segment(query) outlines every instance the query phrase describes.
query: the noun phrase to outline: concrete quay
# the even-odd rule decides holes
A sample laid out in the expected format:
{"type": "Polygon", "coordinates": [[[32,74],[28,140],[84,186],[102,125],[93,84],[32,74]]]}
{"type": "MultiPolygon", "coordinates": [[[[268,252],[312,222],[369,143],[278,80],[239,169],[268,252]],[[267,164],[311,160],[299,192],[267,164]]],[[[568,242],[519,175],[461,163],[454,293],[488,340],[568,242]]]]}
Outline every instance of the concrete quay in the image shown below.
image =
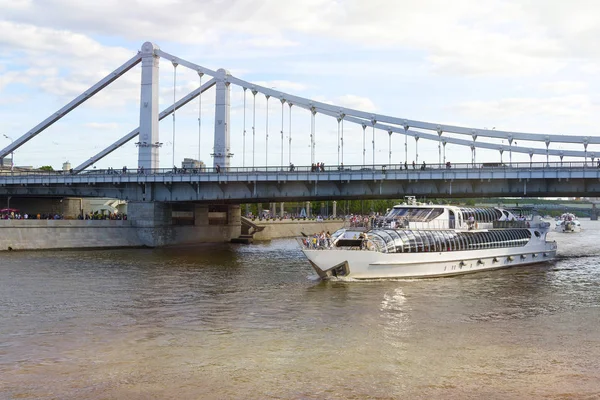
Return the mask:
{"type": "MultiPolygon", "coordinates": [[[[240,206],[234,205],[211,206],[195,204],[191,205],[185,210],[174,210],[172,204],[159,202],[133,202],[128,205],[128,220],[60,220],[14,219],[0,220],[0,251],[23,250],[105,248],[134,247],[155,247],[185,245],[204,243],[222,243],[240,237],[242,228],[240,206]]],[[[303,232],[307,234],[324,231],[333,232],[344,225],[343,219],[319,221],[313,220],[285,220],[262,220],[254,223],[262,228],[254,234],[254,240],[261,241],[282,238],[300,236],[303,232]]]]}
{"type": "Polygon", "coordinates": [[[254,233],[254,241],[265,241],[280,238],[298,237],[304,233],[308,235],[323,231],[332,233],[344,226],[344,219],[325,220],[321,222],[314,220],[307,220],[297,219],[295,220],[286,219],[282,220],[254,221],[257,226],[265,228],[261,231],[254,233]]]}

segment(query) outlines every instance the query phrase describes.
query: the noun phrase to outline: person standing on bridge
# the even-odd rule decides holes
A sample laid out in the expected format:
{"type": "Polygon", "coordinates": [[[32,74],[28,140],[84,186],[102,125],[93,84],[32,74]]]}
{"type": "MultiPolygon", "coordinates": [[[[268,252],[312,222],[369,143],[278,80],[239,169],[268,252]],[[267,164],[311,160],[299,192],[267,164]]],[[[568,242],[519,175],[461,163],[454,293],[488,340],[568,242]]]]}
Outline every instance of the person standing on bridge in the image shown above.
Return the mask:
{"type": "Polygon", "coordinates": [[[219,164],[217,164],[215,168],[217,173],[220,173],[221,172],[221,168],[219,164]]]}
{"type": "Polygon", "coordinates": [[[414,160],[412,162],[412,167],[414,171],[416,168],[416,164],[414,160]]]}
{"type": "Polygon", "coordinates": [[[405,160],[404,164],[405,170],[408,170],[408,164],[406,160],[405,160]]]}

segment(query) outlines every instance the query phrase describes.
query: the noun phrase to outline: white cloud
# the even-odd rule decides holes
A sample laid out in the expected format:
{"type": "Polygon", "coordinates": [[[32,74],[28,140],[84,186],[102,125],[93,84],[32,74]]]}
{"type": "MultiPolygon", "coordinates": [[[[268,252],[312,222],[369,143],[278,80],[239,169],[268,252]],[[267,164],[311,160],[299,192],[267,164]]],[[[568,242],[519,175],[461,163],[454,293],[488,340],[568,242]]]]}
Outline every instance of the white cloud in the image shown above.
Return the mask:
{"type": "Polygon", "coordinates": [[[306,89],[308,86],[302,83],[283,80],[273,80],[269,81],[258,81],[252,82],[258,85],[269,88],[273,88],[278,91],[290,91],[294,92],[307,90],[306,89]]]}
{"type": "Polygon", "coordinates": [[[84,127],[89,129],[100,130],[116,130],[120,128],[120,125],[116,123],[108,123],[94,122],[84,123],[84,127]]]}
{"type": "Polygon", "coordinates": [[[336,98],[335,104],[343,107],[355,109],[370,112],[376,112],[377,108],[371,99],[355,95],[348,94],[336,98]]]}
{"type": "Polygon", "coordinates": [[[586,91],[589,86],[587,82],[581,81],[567,81],[563,80],[563,81],[544,82],[539,85],[540,89],[553,93],[558,94],[567,94],[569,93],[586,91]]]}

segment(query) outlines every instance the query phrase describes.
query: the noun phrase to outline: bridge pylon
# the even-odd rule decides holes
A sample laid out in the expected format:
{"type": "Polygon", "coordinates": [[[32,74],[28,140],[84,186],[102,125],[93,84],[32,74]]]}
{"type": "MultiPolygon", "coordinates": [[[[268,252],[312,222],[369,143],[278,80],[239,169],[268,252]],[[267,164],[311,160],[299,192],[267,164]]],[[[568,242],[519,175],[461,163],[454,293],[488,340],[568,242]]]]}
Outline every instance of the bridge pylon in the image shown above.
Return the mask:
{"type": "Polygon", "coordinates": [[[159,112],[158,108],[159,90],[159,56],[155,54],[159,47],[151,42],[145,42],[142,46],[140,55],[142,64],[141,81],[139,142],[137,144],[139,149],[138,156],[138,167],[142,167],[145,169],[154,169],[159,168],[159,112]]]}
{"type": "Polygon", "coordinates": [[[230,153],[230,95],[231,91],[228,79],[231,75],[226,69],[218,69],[215,77],[216,81],[215,123],[214,132],[213,167],[218,165],[227,169],[230,165],[230,158],[234,155],[230,153]]]}

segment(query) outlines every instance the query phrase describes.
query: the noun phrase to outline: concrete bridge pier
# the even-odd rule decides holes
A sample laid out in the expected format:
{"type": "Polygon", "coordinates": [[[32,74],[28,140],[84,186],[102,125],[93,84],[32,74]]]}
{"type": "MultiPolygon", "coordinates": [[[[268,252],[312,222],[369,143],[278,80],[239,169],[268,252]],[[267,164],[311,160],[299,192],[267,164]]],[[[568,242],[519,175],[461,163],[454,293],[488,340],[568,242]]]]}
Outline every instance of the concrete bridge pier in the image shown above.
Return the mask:
{"type": "Polygon", "coordinates": [[[172,208],[171,204],[162,202],[130,202],[128,205],[128,219],[132,221],[132,225],[136,228],[138,236],[142,244],[149,247],[157,247],[175,243],[175,234],[172,222],[172,208]]]}
{"type": "Polygon", "coordinates": [[[241,205],[215,205],[193,204],[188,211],[177,211],[177,218],[173,218],[173,204],[162,202],[129,202],[128,207],[128,218],[136,229],[138,237],[142,245],[150,247],[156,247],[187,244],[217,242],[229,242],[233,238],[239,237],[241,233],[241,205]]]}

